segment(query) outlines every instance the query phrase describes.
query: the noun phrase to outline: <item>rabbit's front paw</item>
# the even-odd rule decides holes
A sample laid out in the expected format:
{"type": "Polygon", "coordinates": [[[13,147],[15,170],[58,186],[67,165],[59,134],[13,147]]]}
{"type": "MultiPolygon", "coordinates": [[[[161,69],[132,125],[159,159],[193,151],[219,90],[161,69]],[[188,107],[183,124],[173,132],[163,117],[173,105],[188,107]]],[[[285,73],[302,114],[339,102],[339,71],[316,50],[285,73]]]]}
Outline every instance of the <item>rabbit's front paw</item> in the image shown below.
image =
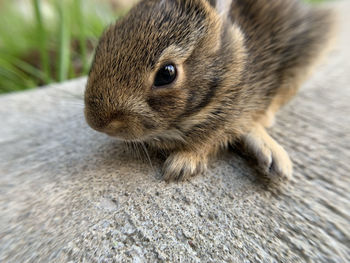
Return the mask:
{"type": "Polygon", "coordinates": [[[277,143],[273,138],[268,135],[264,128],[260,127],[253,130],[249,133],[243,137],[243,142],[248,152],[254,155],[259,167],[265,174],[270,175],[276,175],[289,180],[292,176],[293,169],[292,167],[292,163],[287,153],[282,146],[277,143]]]}
{"type": "Polygon", "coordinates": [[[207,170],[207,158],[192,152],[177,152],[171,154],[167,159],[164,164],[163,169],[163,176],[164,180],[169,181],[182,181],[190,178],[191,177],[204,172],[207,170]]]}

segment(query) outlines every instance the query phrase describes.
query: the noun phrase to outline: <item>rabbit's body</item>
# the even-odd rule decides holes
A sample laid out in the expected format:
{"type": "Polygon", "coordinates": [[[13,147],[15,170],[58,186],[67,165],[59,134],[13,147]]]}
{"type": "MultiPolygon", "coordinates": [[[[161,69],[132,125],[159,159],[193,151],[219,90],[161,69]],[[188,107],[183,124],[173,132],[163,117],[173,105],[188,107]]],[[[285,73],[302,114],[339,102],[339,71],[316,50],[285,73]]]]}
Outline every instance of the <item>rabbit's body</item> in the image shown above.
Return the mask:
{"type": "Polygon", "coordinates": [[[318,56],[324,49],[330,37],[330,17],[327,12],[305,6],[297,0],[233,0],[231,4],[221,0],[214,1],[196,0],[148,0],[141,2],[123,19],[107,30],[101,38],[90,74],[85,96],[87,122],[95,129],[128,140],[144,142],[153,147],[165,150],[169,153],[163,169],[165,179],[182,179],[204,171],[210,156],[229,144],[239,140],[256,158],[264,172],[289,177],[292,172],[292,165],[286,152],[269,136],[264,128],[272,124],[274,113],[294,95],[318,56]],[[176,78],[170,79],[172,73],[176,72],[176,78]],[[163,85],[159,86],[159,77],[163,85]]]}

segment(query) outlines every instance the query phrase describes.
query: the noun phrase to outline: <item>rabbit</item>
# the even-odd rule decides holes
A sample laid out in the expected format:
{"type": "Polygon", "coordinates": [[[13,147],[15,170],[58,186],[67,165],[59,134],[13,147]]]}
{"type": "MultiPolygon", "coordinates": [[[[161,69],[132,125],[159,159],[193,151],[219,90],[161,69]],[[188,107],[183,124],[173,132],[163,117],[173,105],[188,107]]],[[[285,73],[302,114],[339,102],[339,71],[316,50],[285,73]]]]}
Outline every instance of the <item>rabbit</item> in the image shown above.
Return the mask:
{"type": "Polygon", "coordinates": [[[293,97],[332,38],[333,16],[329,10],[309,5],[297,0],[234,0],[230,1],[216,0],[143,0],[138,3],[122,18],[105,30],[100,39],[89,74],[84,97],[85,105],[84,111],[87,123],[94,129],[127,142],[142,143],[153,149],[167,153],[162,172],[164,180],[186,180],[193,176],[207,171],[209,162],[222,150],[237,143],[243,146],[242,150],[254,158],[260,171],[266,175],[289,180],[293,171],[292,163],[286,151],[268,133],[266,128],[273,126],[275,113],[293,97]]]}

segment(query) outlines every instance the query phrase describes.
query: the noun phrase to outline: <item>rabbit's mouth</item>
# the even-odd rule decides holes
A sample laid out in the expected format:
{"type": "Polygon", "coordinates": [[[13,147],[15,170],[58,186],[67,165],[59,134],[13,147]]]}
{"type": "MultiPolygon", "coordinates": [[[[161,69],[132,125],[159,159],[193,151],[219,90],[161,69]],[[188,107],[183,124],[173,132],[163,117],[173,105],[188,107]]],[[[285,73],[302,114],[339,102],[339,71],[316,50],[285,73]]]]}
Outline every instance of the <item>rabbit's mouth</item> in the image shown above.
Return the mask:
{"type": "Polygon", "coordinates": [[[179,144],[186,143],[186,141],[182,132],[176,129],[170,129],[165,131],[159,132],[154,132],[141,138],[138,139],[151,144],[155,143],[155,144],[159,143],[174,142],[178,142],[179,144]]]}
{"type": "Polygon", "coordinates": [[[116,131],[105,131],[104,133],[111,137],[113,137],[120,140],[127,142],[142,141],[142,139],[138,136],[136,136],[128,130],[120,130],[116,131]]]}
{"type": "Polygon", "coordinates": [[[186,141],[182,132],[176,128],[166,129],[152,127],[151,129],[148,129],[142,125],[135,125],[141,122],[131,122],[133,123],[122,121],[114,120],[104,127],[97,130],[101,132],[125,142],[134,142],[157,143],[164,143],[168,141],[183,143],[186,141]]]}
{"type": "Polygon", "coordinates": [[[109,136],[125,142],[144,142],[149,140],[149,135],[139,131],[138,133],[127,128],[123,129],[121,129],[109,131],[102,131],[109,136]]]}

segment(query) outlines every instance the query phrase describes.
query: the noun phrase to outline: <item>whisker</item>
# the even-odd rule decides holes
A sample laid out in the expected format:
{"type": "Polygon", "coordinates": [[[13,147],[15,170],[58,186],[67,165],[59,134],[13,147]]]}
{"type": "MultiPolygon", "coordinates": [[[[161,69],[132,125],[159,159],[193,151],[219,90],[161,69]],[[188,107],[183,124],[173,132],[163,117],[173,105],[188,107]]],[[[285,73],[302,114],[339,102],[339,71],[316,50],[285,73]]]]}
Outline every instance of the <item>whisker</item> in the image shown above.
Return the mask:
{"type": "Polygon", "coordinates": [[[145,142],[140,142],[141,145],[150,164],[151,168],[155,174],[155,172],[156,172],[153,165],[152,166],[152,162],[146,147],[144,143],[145,142]]]}
{"type": "Polygon", "coordinates": [[[66,101],[64,102],[70,105],[68,106],[75,106],[80,108],[84,108],[85,105],[82,103],[74,102],[70,101],[66,101]]]}
{"type": "Polygon", "coordinates": [[[84,95],[80,93],[74,93],[70,91],[66,90],[64,90],[63,92],[62,90],[62,94],[61,97],[63,98],[76,99],[82,101],[84,100],[84,95]]]}
{"type": "Polygon", "coordinates": [[[133,148],[134,153],[135,153],[137,158],[139,159],[137,160],[144,161],[140,152],[140,150],[138,144],[136,142],[132,142],[133,148]]]}

